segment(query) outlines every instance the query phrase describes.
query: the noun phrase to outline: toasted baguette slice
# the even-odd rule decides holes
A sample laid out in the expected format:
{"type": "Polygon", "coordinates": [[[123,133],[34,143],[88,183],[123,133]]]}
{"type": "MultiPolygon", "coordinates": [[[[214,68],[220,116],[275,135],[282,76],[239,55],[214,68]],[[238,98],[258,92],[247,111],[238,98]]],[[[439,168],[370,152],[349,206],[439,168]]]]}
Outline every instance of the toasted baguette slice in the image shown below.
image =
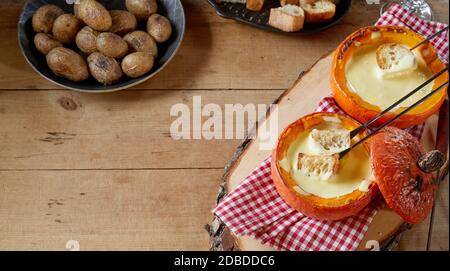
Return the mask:
{"type": "Polygon", "coordinates": [[[264,4],[264,0],[247,0],[246,7],[248,9],[254,11],[260,11],[262,8],[264,4]]]}
{"type": "Polygon", "coordinates": [[[291,5],[295,5],[299,6],[299,1],[301,0],[280,0],[280,5],[282,6],[290,4],[291,5]]]}
{"type": "Polygon", "coordinates": [[[303,9],[297,6],[293,5],[287,5],[277,8],[273,8],[270,10],[269,25],[279,29],[285,32],[293,32],[298,31],[302,29],[304,24],[304,13],[303,9]]]}
{"type": "Polygon", "coordinates": [[[320,0],[316,1],[308,0],[300,0],[300,6],[304,9],[305,15],[305,22],[310,23],[320,23],[325,22],[333,18],[336,12],[336,6],[333,2],[326,0],[320,0]]]}
{"type": "Polygon", "coordinates": [[[311,132],[311,138],[317,143],[326,151],[330,153],[336,153],[341,151],[350,147],[350,133],[346,130],[342,129],[326,130],[321,130],[313,129],[311,132]]]}
{"type": "Polygon", "coordinates": [[[383,76],[391,77],[405,74],[414,71],[418,65],[414,53],[409,50],[406,46],[394,43],[389,43],[381,45],[377,48],[376,55],[377,62],[382,71],[383,76]]]}
{"type": "Polygon", "coordinates": [[[324,180],[329,180],[332,176],[336,175],[339,169],[339,154],[327,155],[307,155],[299,152],[298,159],[298,169],[303,173],[309,176],[317,176],[324,180]]]}

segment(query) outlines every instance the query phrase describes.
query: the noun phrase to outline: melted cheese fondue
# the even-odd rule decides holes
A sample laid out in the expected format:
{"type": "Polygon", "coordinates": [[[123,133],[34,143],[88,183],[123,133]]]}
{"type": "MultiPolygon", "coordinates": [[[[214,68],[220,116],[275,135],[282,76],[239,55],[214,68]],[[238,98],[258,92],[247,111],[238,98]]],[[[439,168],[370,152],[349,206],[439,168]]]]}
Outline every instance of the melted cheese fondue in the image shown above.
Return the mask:
{"type": "Polygon", "coordinates": [[[311,131],[314,129],[320,130],[341,129],[346,129],[339,124],[329,122],[325,122],[311,129],[307,130],[298,137],[289,147],[285,158],[278,163],[286,171],[290,173],[291,177],[298,186],[293,188],[299,193],[306,195],[311,194],[325,198],[334,198],[348,194],[357,189],[364,192],[368,191],[368,188],[373,179],[371,165],[369,156],[364,147],[360,145],[346,155],[340,162],[340,168],[337,174],[326,180],[318,176],[307,175],[298,169],[298,154],[301,153],[312,155],[325,154],[330,154],[311,138],[311,131]]]}
{"type": "MultiPolygon", "coordinates": [[[[346,77],[348,81],[349,88],[360,96],[362,99],[371,104],[377,106],[382,110],[388,107],[431,77],[431,72],[424,62],[422,58],[418,53],[414,51],[417,61],[417,65],[411,71],[394,76],[387,76],[380,68],[377,63],[376,56],[377,46],[373,46],[365,45],[356,51],[346,66],[346,77]]],[[[409,106],[432,91],[433,81],[431,83],[404,101],[400,106],[405,107],[409,106]]],[[[402,63],[403,66],[409,63],[402,63]]]]}

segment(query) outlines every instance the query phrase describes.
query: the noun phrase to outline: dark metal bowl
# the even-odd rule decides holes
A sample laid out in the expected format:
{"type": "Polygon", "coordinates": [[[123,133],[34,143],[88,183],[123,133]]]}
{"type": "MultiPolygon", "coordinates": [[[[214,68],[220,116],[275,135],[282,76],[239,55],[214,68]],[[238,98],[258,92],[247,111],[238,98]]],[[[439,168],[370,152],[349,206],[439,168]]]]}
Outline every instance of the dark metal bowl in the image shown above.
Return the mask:
{"type": "MultiPolygon", "coordinates": [[[[41,6],[45,4],[54,4],[61,7],[68,13],[73,13],[73,4],[74,0],[29,0],[25,5],[19,20],[18,31],[19,44],[23,54],[28,62],[35,71],[48,80],[62,87],[78,91],[87,92],[109,92],[124,89],[141,83],[152,77],[162,70],[170,61],[176,53],[183,39],[185,28],[185,14],[180,0],[158,0],[158,13],[167,17],[172,22],[173,33],[171,39],[162,44],[158,44],[159,54],[151,71],[141,77],[135,78],[130,78],[124,75],[118,83],[111,85],[104,85],[98,82],[91,76],[87,80],[80,82],[73,82],[64,78],[56,76],[48,67],[45,56],[38,52],[34,44],[34,39],[35,33],[32,27],[31,18],[35,11],[41,6]]],[[[99,0],[108,10],[115,9],[121,9],[125,10],[124,0],[99,0]]],[[[66,46],[78,52],[84,56],[78,49],[75,44],[70,44],[66,46]]],[[[137,29],[146,30],[146,22],[140,22],[137,29]]]]}
{"type": "Polygon", "coordinates": [[[279,7],[280,5],[279,0],[266,0],[261,11],[251,11],[246,9],[245,4],[221,2],[216,0],[207,0],[215,9],[217,14],[222,17],[236,20],[267,31],[300,35],[306,35],[316,33],[322,31],[335,25],[341,21],[343,17],[347,14],[351,7],[351,0],[341,0],[336,6],[336,13],[332,20],[325,23],[317,24],[311,24],[305,23],[304,27],[302,30],[295,32],[284,32],[269,25],[268,22],[271,8],[279,7]]]}

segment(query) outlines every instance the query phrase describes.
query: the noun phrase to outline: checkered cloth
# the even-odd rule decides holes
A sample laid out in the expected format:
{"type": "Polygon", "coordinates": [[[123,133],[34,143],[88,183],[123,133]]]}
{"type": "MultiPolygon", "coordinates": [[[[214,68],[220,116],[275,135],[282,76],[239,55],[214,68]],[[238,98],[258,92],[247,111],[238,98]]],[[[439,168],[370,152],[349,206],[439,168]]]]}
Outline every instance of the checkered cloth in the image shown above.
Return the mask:
{"type": "MultiPolygon", "coordinates": [[[[374,201],[356,215],[339,221],[330,222],[317,220],[307,217],[286,204],[277,192],[271,177],[270,164],[270,157],[265,160],[234,190],[225,197],[216,207],[213,212],[232,232],[238,236],[248,235],[260,240],[262,244],[267,244],[279,250],[301,251],[310,250],[316,251],[323,250],[354,250],[358,247],[379,207],[380,202],[374,201]]],[[[423,21],[415,18],[400,6],[394,5],[378,20],[377,25],[404,25],[425,36],[431,35],[446,26],[440,23],[423,21]]],[[[320,102],[316,111],[343,113],[332,97],[325,97],[320,102]]],[[[443,60],[448,61],[448,43],[446,35],[436,38],[433,42],[443,60]]],[[[410,128],[410,133],[419,138],[423,131],[423,124],[410,128]]]]}

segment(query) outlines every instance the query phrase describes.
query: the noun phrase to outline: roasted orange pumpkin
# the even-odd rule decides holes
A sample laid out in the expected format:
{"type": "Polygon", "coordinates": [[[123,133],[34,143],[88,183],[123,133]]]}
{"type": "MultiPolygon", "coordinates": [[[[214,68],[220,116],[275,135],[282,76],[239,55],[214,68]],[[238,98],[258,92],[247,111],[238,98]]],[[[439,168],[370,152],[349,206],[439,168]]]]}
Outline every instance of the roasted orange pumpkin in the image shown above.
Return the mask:
{"type": "MultiPolygon", "coordinates": [[[[335,52],[331,69],[331,88],[335,99],[339,106],[349,115],[360,122],[364,123],[371,119],[382,111],[379,107],[361,98],[361,96],[351,89],[346,73],[347,64],[351,61],[356,52],[364,46],[377,46],[388,43],[396,43],[405,45],[411,47],[417,44],[424,39],[424,37],[406,28],[395,26],[373,26],[360,29],[348,36],[339,46],[335,52]]],[[[438,111],[446,97],[447,87],[443,89],[412,110],[395,121],[392,126],[404,128],[423,123],[431,115],[438,111]]],[[[433,75],[445,68],[444,64],[438,57],[435,48],[429,43],[425,43],[417,49],[426,65],[433,75]]],[[[373,125],[377,126],[386,122],[405,108],[400,107],[393,111],[384,115],[373,125]]],[[[448,80],[448,73],[444,73],[434,81],[433,89],[448,80]]]]}
{"type": "MultiPolygon", "coordinates": [[[[313,194],[308,194],[300,193],[294,188],[297,184],[289,172],[281,165],[281,161],[285,158],[290,147],[302,134],[325,122],[325,119],[332,118],[338,119],[343,127],[347,130],[351,130],[359,126],[359,123],[346,116],[332,113],[314,113],[303,117],[290,125],[281,133],[271,159],[271,172],[274,183],[278,192],[287,204],[304,214],[310,217],[322,220],[337,220],[354,215],[363,209],[377,195],[378,191],[377,185],[373,181],[369,186],[365,193],[357,189],[347,194],[332,198],[328,197],[324,198],[313,194]]],[[[363,152],[369,157],[369,145],[367,141],[363,147],[363,152]]],[[[348,161],[356,164],[358,161],[348,161]]],[[[360,136],[366,135],[361,133],[360,136]]]]}

